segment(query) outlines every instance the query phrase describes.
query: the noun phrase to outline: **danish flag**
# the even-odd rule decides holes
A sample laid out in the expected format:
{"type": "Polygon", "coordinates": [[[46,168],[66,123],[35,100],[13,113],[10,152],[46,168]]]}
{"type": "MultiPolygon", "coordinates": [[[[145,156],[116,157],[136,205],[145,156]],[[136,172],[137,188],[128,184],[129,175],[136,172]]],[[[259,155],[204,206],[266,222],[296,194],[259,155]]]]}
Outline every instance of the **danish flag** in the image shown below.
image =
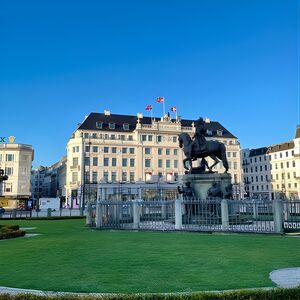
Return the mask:
{"type": "Polygon", "coordinates": [[[156,100],[156,102],[161,103],[165,102],[164,101],[164,97],[157,97],[156,100]]]}
{"type": "Polygon", "coordinates": [[[145,108],[145,110],[152,110],[152,105],[147,105],[145,108]]]}

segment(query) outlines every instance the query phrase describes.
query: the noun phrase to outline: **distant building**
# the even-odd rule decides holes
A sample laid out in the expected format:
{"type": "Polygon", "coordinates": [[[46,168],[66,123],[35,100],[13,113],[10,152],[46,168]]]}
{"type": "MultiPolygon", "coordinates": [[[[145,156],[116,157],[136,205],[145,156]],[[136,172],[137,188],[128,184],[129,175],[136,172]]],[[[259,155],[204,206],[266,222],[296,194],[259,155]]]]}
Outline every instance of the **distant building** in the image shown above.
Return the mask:
{"type": "Polygon", "coordinates": [[[30,196],[30,175],[32,162],[34,158],[34,152],[31,145],[19,144],[12,144],[0,144],[0,169],[3,169],[5,173],[8,177],[8,180],[0,183],[0,205],[9,208],[26,207],[30,196]]]}
{"type": "Polygon", "coordinates": [[[299,199],[300,193],[300,126],[298,126],[296,130],[296,134],[293,140],[283,143],[255,149],[244,149],[241,151],[243,174],[243,179],[245,186],[245,191],[249,197],[268,199],[282,198],[295,199],[299,199]]]}
{"type": "MultiPolygon", "coordinates": [[[[122,188],[122,184],[127,184],[126,188],[131,188],[128,184],[147,184],[151,186],[168,184],[173,188],[168,190],[169,194],[176,193],[180,179],[184,172],[182,161],[184,155],[178,144],[178,135],[182,132],[187,132],[192,136],[195,132],[195,126],[196,120],[190,120],[172,119],[167,115],[161,118],[144,117],[140,112],[137,116],[111,114],[108,110],[103,113],[91,113],[77,129],[69,140],[67,148],[66,196],[70,206],[78,206],[90,199],[94,201],[97,197],[98,184],[103,184],[103,188],[107,188],[106,194],[112,195],[122,188]]],[[[228,161],[236,198],[240,198],[240,183],[241,179],[240,160],[240,146],[237,138],[219,123],[205,119],[207,132],[206,136],[207,140],[214,139],[221,141],[226,145],[228,161]]],[[[221,162],[214,171],[225,172],[221,162]]]]}
{"type": "Polygon", "coordinates": [[[32,198],[36,200],[43,197],[51,198],[60,197],[63,204],[65,201],[65,195],[66,173],[66,157],[64,156],[61,160],[49,167],[42,166],[35,170],[32,170],[31,175],[31,188],[32,198]]]}

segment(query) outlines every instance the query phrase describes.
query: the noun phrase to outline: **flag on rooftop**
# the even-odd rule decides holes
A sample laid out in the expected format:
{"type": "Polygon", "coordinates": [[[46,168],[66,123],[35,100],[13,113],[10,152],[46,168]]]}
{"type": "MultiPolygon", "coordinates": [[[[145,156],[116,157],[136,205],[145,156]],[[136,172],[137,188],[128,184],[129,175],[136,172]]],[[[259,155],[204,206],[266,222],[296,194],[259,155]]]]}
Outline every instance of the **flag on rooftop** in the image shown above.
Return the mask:
{"type": "Polygon", "coordinates": [[[177,110],[176,106],[173,106],[173,108],[172,106],[170,110],[173,112],[176,112],[177,110]]]}
{"type": "Polygon", "coordinates": [[[145,108],[145,110],[152,110],[152,105],[147,105],[145,108]]]}

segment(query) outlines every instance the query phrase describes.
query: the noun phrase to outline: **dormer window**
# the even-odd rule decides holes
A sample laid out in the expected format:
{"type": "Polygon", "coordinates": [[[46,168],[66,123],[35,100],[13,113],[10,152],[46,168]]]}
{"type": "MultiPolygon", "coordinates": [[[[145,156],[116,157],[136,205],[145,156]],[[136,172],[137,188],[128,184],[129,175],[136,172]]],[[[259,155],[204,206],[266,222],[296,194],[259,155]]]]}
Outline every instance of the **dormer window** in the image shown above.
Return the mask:
{"type": "Polygon", "coordinates": [[[103,127],[103,123],[101,122],[96,122],[96,126],[98,129],[102,129],[103,127]]]}
{"type": "Polygon", "coordinates": [[[222,136],[223,135],[223,131],[221,130],[217,130],[217,134],[218,136],[222,136]]]}
{"type": "Polygon", "coordinates": [[[109,123],[109,129],[115,129],[115,123],[109,123]]]}
{"type": "Polygon", "coordinates": [[[207,135],[212,136],[213,133],[212,130],[208,130],[207,128],[207,135]]]}
{"type": "Polygon", "coordinates": [[[123,126],[124,131],[125,130],[129,130],[129,124],[128,123],[124,123],[123,126]]]}

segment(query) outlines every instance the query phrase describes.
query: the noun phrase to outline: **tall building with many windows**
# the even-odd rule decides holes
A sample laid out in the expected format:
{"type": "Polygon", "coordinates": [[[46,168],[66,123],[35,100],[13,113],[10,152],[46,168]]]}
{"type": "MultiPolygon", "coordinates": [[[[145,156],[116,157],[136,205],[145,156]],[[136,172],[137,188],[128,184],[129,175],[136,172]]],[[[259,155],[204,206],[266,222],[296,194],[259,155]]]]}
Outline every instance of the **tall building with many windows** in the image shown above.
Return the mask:
{"type": "MultiPolygon", "coordinates": [[[[115,183],[121,184],[130,182],[136,184],[173,183],[175,190],[180,180],[180,176],[184,174],[183,161],[184,155],[178,144],[178,135],[182,132],[187,132],[192,136],[195,132],[195,126],[196,120],[175,120],[166,115],[160,118],[143,117],[140,113],[136,116],[111,114],[108,110],[103,113],[91,113],[77,129],[69,140],[67,147],[66,196],[70,205],[75,206],[87,201],[87,197],[95,200],[97,192],[97,186],[100,182],[104,184],[115,183]]],[[[230,171],[234,185],[238,187],[241,181],[240,162],[240,146],[237,138],[233,135],[219,123],[206,119],[205,123],[207,140],[212,139],[220,140],[226,145],[230,171]]],[[[214,171],[225,172],[221,162],[214,171]]]]}
{"type": "Polygon", "coordinates": [[[256,149],[242,149],[242,157],[243,179],[245,186],[245,190],[249,197],[255,198],[270,199],[272,200],[278,198],[299,199],[300,193],[300,126],[298,126],[296,132],[295,138],[293,140],[283,143],[256,149]]]}
{"type": "Polygon", "coordinates": [[[7,181],[0,182],[0,205],[7,208],[12,208],[23,207],[27,205],[27,202],[30,196],[30,177],[31,167],[34,156],[34,152],[31,145],[19,144],[0,144],[0,167],[8,177],[7,181]]]}
{"type": "Polygon", "coordinates": [[[51,198],[59,197],[61,200],[61,204],[64,205],[65,201],[65,195],[66,173],[66,156],[64,156],[56,163],[49,167],[40,166],[40,167],[36,169],[31,171],[31,196],[35,201],[42,197],[51,198]]]}

